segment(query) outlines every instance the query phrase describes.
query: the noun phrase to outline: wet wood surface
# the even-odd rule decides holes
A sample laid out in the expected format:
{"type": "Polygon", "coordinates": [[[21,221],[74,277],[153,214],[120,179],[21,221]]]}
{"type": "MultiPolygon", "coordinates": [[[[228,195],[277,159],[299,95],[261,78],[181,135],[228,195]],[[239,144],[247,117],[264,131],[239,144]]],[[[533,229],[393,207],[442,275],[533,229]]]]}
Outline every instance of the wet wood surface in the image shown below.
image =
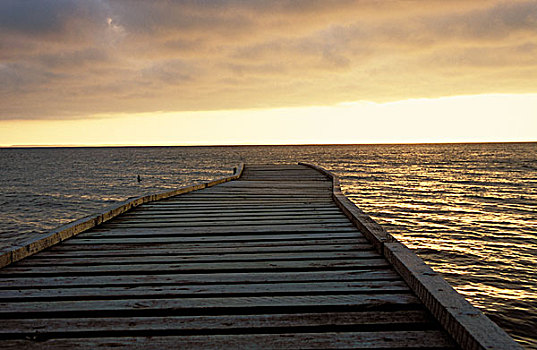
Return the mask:
{"type": "Polygon", "coordinates": [[[415,349],[422,348],[447,349],[456,348],[450,337],[439,325],[393,267],[335,205],[332,198],[332,182],[317,171],[301,165],[247,165],[242,176],[237,180],[140,206],[88,231],[0,270],[0,347],[17,349],[36,348],[185,348],[230,348],[415,349]]]}

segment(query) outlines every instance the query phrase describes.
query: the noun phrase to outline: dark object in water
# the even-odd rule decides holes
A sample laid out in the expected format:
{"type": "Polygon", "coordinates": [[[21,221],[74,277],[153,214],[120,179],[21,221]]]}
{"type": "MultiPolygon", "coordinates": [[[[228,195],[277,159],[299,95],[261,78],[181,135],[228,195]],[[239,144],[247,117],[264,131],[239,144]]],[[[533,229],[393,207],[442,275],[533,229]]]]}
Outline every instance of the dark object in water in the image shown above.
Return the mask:
{"type": "Polygon", "coordinates": [[[137,182],[141,182],[142,180],[140,176],[141,175],[137,175],[137,182]]]}

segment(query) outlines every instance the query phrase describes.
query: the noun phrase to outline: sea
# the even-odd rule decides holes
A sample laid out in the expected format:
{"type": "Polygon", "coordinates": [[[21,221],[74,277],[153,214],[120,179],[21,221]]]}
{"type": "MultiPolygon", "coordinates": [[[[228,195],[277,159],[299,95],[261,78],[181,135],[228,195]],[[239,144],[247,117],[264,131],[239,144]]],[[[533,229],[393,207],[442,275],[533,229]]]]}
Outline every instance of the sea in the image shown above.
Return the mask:
{"type": "Polygon", "coordinates": [[[343,191],[353,202],[387,229],[391,234],[411,248],[458,291],[527,349],[537,349],[537,143],[462,144],[257,146],[188,147],[0,148],[0,247],[9,246],[44,233],[61,225],[99,211],[112,204],[130,197],[163,191],[232,174],[233,168],[239,163],[282,163],[311,162],[331,170],[341,177],[343,191]]]}

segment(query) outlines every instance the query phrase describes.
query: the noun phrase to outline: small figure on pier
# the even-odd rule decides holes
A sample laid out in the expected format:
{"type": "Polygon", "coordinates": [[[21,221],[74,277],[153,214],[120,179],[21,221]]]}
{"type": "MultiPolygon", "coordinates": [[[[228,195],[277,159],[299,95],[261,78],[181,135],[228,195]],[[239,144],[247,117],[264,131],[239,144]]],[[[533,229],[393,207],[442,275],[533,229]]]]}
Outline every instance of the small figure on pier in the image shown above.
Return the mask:
{"type": "Polygon", "coordinates": [[[234,167],[233,170],[233,175],[236,175],[237,171],[237,167],[234,167]]]}

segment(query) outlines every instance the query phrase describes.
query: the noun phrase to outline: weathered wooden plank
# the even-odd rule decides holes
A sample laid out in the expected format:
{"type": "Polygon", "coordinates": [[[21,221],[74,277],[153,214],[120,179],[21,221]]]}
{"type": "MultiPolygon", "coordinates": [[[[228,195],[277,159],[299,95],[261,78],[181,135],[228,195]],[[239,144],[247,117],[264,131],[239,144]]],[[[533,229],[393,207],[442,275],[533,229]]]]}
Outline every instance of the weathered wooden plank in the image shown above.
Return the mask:
{"type": "MultiPolygon", "coordinates": [[[[296,198],[280,198],[279,203],[276,198],[272,199],[268,198],[254,198],[250,199],[246,198],[235,201],[231,199],[223,198],[222,199],[214,198],[220,202],[225,202],[231,205],[235,204],[240,206],[253,205],[261,206],[265,204],[270,205],[278,204],[284,206],[290,206],[294,205],[298,207],[296,203],[312,202],[303,204],[315,207],[332,206],[336,204],[325,198],[321,198],[321,200],[317,202],[311,201],[314,199],[309,197],[304,199],[296,198]]],[[[197,202],[206,203],[208,202],[207,198],[200,198],[198,201],[194,196],[187,198],[179,196],[164,201],[160,201],[156,203],[150,203],[146,206],[174,205],[183,204],[194,204],[197,202]]],[[[286,191],[284,188],[282,191],[286,191]]]]}
{"type": "Polygon", "coordinates": [[[265,178],[285,179],[290,180],[298,180],[298,181],[302,178],[307,178],[325,180],[327,179],[324,176],[318,173],[302,169],[291,170],[269,169],[260,169],[258,170],[246,170],[243,174],[242,179],[252,178],[256,180],[261,180],[265,178]]]}
{"type": "Polygon", "coordinates": [[[253,235],[245,234],[226,235],[222,234],[214,235],[209,234],[205,235],[195,235],[197,234],[186,235],[176,234],[171,231],[169,235],[165,235],[166,231],[138,231],[139,235],[132,231],[126,231],[125,234],[117,234],[115,237],[103,232],[99,235],[95,234],[88,234],[84,236],[86,238],[80,238],[75,241],[68,241],[63,244],[68,245],[82,245],[87,244],[91,245],[100,244],[136,244],[153,245],[167,243],[200,243],[205,242],[209,243],[218,242],[248,242],[293,241],[300,242],[308,240],[325,240],[348,239],[363,239],[354,243],[364,242],[363,237],[358,233],[350,231],[346,232],[315,233],[293,234],[289,233],[271,234],[257,234],[253,235]]]}
{"type": "Polygon", "coordinates": [[[268,189],[251,189],[245,188],[237,189],[231,189],[227,190],[218,189],[218,191],[207,192],[192,194],[174,198],[175,202],[179,199],[200,199],[213,198],[219,200],[225,200],[238,198],[239,199],[253,200],[290,199],[294,200],[297,199],[308,199],[315,198],[330,199],[332,192],[330,188],[322,190],[306,190],[280,189],[276,190],[267,188],[268,189]]]}
{"type": "Polygon", "coordinates": [[[103,257],[88,257],[84,256],[71,258],[58,256],[47,257],[35,256],[18,262],[16,266],[48,266],[75,265],[129,264],[138,264],[143,263],[147,264],[164,263],[197,262],[220,262],[243,261],[277,261],[284,260],[288,261],[297,260],[317,260],[360,259],[377,258],[381,256],[375,251],[368,250],[364,251],[306,252],[297,251],[291,252],[275,252],[267,253],[255,252],[239,254],[201,254],[197,255],[189,254],[159,255],[155,256],[151,255],[135,256],[115,256],[111,255],[103,259],[103,257]]]}
{"type": "Polygon", "coordinates": [[[331,188],[332,184],[326,181],[322,182],[316,181],[280,181],[276,182],[272,181],[246,181],[239,179],[229,183],[223,184],[218,187],[223,188],[238,188],[236,189],[245,188],[254,189],[261,188],[288,189],[302,189],[300,188],[309,189],[322,189],[331,188]]]}
{"type": "Polygon", "coordinates": [[[193,221],[204,220],[226,220],[235,219],[242,216],[246,219],[298,219],[321,218],[346,218],[343,213],[334,209],[322,211],[280,211],[260,210],[248,212],[240,210],[230,210],[223,212],[199,210],[195,211],[188,211],[182,212],[181,210],[175,211],[150,211],[132,212],[116,220],[134,219],[143,218],[143,219],[175,217],[193,221]]]}
{"type": "Polygon", "coordinates": [[[280,295],[309,295],[332,294],[362,294],[408,292],[410,288],[402,281],[361,281],[344,283],[324,282],[294,283],[259,284],[202,285],[164,285],[120,286],[65,288],[61,287],[44,289],[40,288],[32,289],[0,289],[0,302],[58,301],[65,300],[89,300],[147,298],[153,298],[164,297],[168,298],[189,296],[194,297],[207,297],[211,296],[228,297],[263,295],[271,296],[280,295]]]}
{"type": "Polygon", "coordinates": [[[297,173],[295,174],[289,174],[284,176],[276,174],[250,174],[242,176],[241,178],[246,181],[271,181],[278,182],[282,180],[290,182],[293,181],[297,181],[297,182],[302,180],[309,181],[314,182],[312,181],[324,182],[327,180],[321,176],[311,176],[303,174],[297,173]]]}
{"type": "Polygon", "coordinates": [[[243,207],[230,205],[230,206],[221,207],[223,211],[220,211],[218,206],[210,205],[206,206],[197,206],[193,207],[187,206],[170,207],[168,206],[147,208],[134,212],[129,215],[167,215],[172,214],[180,216],[188,216],[203,215],[207,213],[208,217],[220,215],[223,216],[235,216],[243,213],[250,216],[259,215],[298,215],[308,213],[310,213],[305,215],[321,215],[325,214],[330,215],[337,214],[341,214],[338,208],[332,207],[328,207],[316,209],[310,208],[304,208],[304,210],[297,208],[287,208],[283,206],[261,206],[243,207]]]}
{"type": "Polygon", "coordinates": [[[249,177],[260,178],[267,177],[286,178],[290,178],[294,179],[295,177],[299,178],[301,177],[318,178],[322,178],[324,179],[322,175],[310,169],[282,169],[278,167],[277,168],[271,167],[273,168],[266,168],[248,169],[243,173],[243,177],[249,177]]]}
{"type": "Polygon", "coordinates": [[[332,192],[330,187],[321,188],[315,187],[294,189],[292,188],[286,188],[285,190],[279,189],[275,189],[271,187],[261,188],[244,187],[236,188],[222,188],[218,187],[207,191],[203,191],[199,193],[191,193],[183,195],[179,197],[172,198],[168,200],[176,200],[179,198],[206,197],[228,197],[243,196],[257,198],[295,198],[310,197],[316,194],[327,196],[332,192]]]}
{"type": "Polygon", "coordinates": [[[224,226],[230,227],[234,227],[236,226],[252,228],[259,226],[264,228],[272,226],[293,226],[303,225],[308,228],[312,225],[318,225],[324,228],[349,227],[350,225],[346,219],[296,219],[298,220],[289,219],[287,220],[241,220],[225,222],[199,222],[196,226],[192,223],[170,222],[172,223],[153,223],[149,221],[140,223],[118,222],[112,222],[103,224],[103,227],[116,228],[126,228],[130,227],[149,228],[155,228],[164,227],[169,228],[180,227],[184,227],[189,229],[194,226],[201,227],[211,227],[215,226],[220,228],[224,226]]]}
{"type": "MultiPolygon", "coordinates": [[[[80,240],[100,236],[104,233],[108,233],[114,230],[114,235],[137,235],[141,234],[159,236],[171,235],[188,237],[203,236],[208,239],[214,240],[215,239],[207,236],[250,236],[254,241],[256,237],[272,239],[268,237],[280,236],[281,240],[286,240],[298,238],[306,238],[315,239],[321,237],[343,238],[346,233],[348,237],[364,237],[357,229],[351,225],[337,225],[337,227],[330,225],[269,225],[260,227],[232,226],[210,227],[184,227],[168,228],[164,227],[154,228],[135,228],[137,227],[114,228],[105,226],[95,229],[84,234],[80,240]]],[[[67,240],[66,244],[72,243],[67,240]]]]}
{"type": "Polygon", "coordinates": [[[16,337],[20,338],[38,335],[43,338],[56,337],[72,337],[77,334],[83,334],[90,337],[89,333],[109,334],[117,332],[124,336],[133,332],[172,332],[175,334],[183,332],[189,334],[211,330],[249,330],[253,333],[264,328],[273,329],[277,328],[320,327],[327,329],[332,329],[337,326],[352,326],[353,331],[365,328],[381,331],[388,327],[394,329],[409,328],[415,330],[429,327],[432,320],[429,314],[421,310],[403,310],[405,311],[349,312],[304,313],[290,314],[232,315],[202,316],[135,317],[95,318],[16,319],[4,319],[0,328],[0,337],[16,337]]]}
{"type": "Polygon", "coordinates": [[[111,315],[116,316],[172,315],[199,314],[221,314],[236,313],[253,314],[272,309],[270,313],[278,313],[286,309],[293,312],[303,312],[377,310],[399,310],[419,307],[419,301],[414,295],[405,293],[389,294],[380,293],[371,295],[367,294],[336,295],[262,296],[214,298],[203,297],[199,298],[191,297],[148,299],[103,300],[86,300],[35,302],[16,302],[0,303],[0,318],[46,318],[62,316],[67,317],[81,317],[90,316],[107,317],[111,315]]]}
{"type": "Polygon", "coordinates": [[[317,259],[321,260],[332,259],[363,259],[380,257],[380,254],[372,250],[356,251],[304,252],[297,250],[290,252],[271,252],[267,253],[252,251],[248,253],[235,254],[231,253],[225,254],[207,254],[203,252],[199,254],[183,254],[179,253],[171,255],[149,255],[137,256],[136,254],[127,256],[122,256],[108,255],[105,260],[101,257],[94,257],[80,256],[71,258],[58,256],[47,257],[37,256],[29,258],[19,262],[16,266],[28,266],[49,265],[54,264],[57,266],[67,264],[73,265],[88,264],[133,264],[143,262],[148,264],[180,262],[187,261],[195,262],[206,261],[247,261],[270,260],[313,260],[317,259]]]}
{"type": "Polygon", "coordinates": [[[208,207],[221,206],[221,207],[246,206],[250,205],[253,206],[260,206],[269,207],[272,205],[280,206],[281,205],[292,205],[297,207],[301,207],[307,205],[331,205],[332,203],[330,199],[317,198],[301,199],[248,199],[219,199],[201,198],[199,199],[193,198],[183,199],[167,203],[165,204],[174,205],[184,205],[208,207]]]}
{"type": "Polygon", "coordinates": [[[295,176],[316,177],[322,177],[321,174],[311,169],[304,168],[290,169],[282,169],[277,166],[271,166],[273,167],[246,169],[243,174],[244,177],[251,176],[259,177],[268,176],[273,176],[279,178],[291,177],[295,176]]]}
{"type": "Polygon", "coordinates": [[[248,176],[240,177],[245,181],[252,182],[256,182],[271,183],[269,182],[278,183],[281,181],[290,182],[300,182],[301,180],[306,181],[312,183],[316,182],[323,185],[326,181],[326,179],[319,177],[314,177],[306,176],[302,177],[298,176],[280,177],[271,175],[267,175],[259,176],[255,175],[253,176],[248,176]]]}
{"type": "MultiPolygon", "coordinates": [[[[231,215],[225,214],[218,216],[206,217],[202,214],[187,217],[174,215],[145,215],[141,216],[135,215],[119,219],[113,221],[119,223],[134,223],[147,222],[156,223],[160,222],[181,223],[190,224],[194,227],[208,223],[220,223],[224,225],[234,225],[238,222],[241,222],[241,216],[238,212],[237,215],[231,215]]],[[[343,214],[335,213],[336,214],[298,215],[250,215],[244,214],[244,221],[254,220],[262,225],[270,225],[274,223],[281,225],[286,222],[292,223],[307,223],[308,221],[312,223],[329,223],[333,222],[338,224],[345,223],[346,218],[340,216],[343,214]]]]}
{"type": "MultiPolygon", "coordinates": [[[[234,184],[231,186],[219,186],[215,188],[211,188],[204,192],[205,195],[220,194],[251,194],[253,195],[258,194],[281,195],[287,193],[295,195],[304,195],[302,194],[310,195],[314,193],[331,194],[332,190],[332,185],[327,183],[320,183],[308,185],[304,185],[297,182],[296,185],[283,185],[279,182],[274,182],[274,181],[265,183],[248,181],[241,184],[234,184]]],[[[176,200],[176,198],[171,200],[176,200]]]]}
{"type": "MultiPolygon", "coordinates": [[[[308,239],[287,240],[247,241],[220,241],[186,242],[181,239],[180,241],[159,243],[144,243],[143,249],[184,250],[183,251],[204,249],[211,250],[220,248],[225,249],[251,249],[264,248],[269,249],[273,247],[292,250],[301,247],[305,249],[313,249],[318,246],[321,250],[324,246],[335,245],[344,245],[352,250],[354,246],[358,249],[364,248],[367,250],[371,249],[371,245],[364,237],[353,237],[351,238],[341,238],[319,239],[312,238],[308,239]]],[[[100,240],[95,239],[93,244],[89,244],[77,245],[78,240],[72,241],[68,244],[59,245],[42,252],[45,254],[52,252],[76,252],[80,251],[80,254],[97,250],[138,250],[142,247],[135,242],[133,243],[125,243],[111,244],[107,242],[101,244],[100,240]]]]}
{"type": "Polygon", "coordinates": [[[298,209],[302,208],[321,209],[325,208],[336,209],[340,209],[332,202],[323,201],[319,202],[303,202],[281,201],[226,201],[225,203],[219,202],[204,201],[200,202],[192,201],[176,201],[178,202],[165,203],[161,203],[158,205],[148,205],[137,209],[141,211],[146,209],[151,210],[214,210],[218,208],[233,210],[250,209],[265,209],[269,211],[276,209],[298,209]]]}
{"type": "Polygon", "coordinates": [[[233,335],[206,335],[184,336],[136,337],[69,338],[48,340],[37,343],[31,340],[7,340],[0,343],[3,348],[24,349],[34,349],[37,344],[46,348],[64,348],[93,349],[106,347],[125,348],[156,349],[170,348],[191,349],[291,349],[304,348],[305,343],[309,349],[401,349],[405,348],[442,349],[452,348],[452,343],[441,331],[426,330],[428,331],[370,332],[301,333],[296,333],[233,335]]]}
{"type": "Polygon", "coordinates": [[[253,182],[257,181],[270,182],[278,182],[281,180],[289,182],[293,181],[298,182],[302,180],[311,182],[315,182],[324,183],[326,180],[322,178],[318,177],[308,177],[310,176],[302,177],[288,177],[280,178],[277,176],[272,176],[266,175],[268,176],[246,176],[242,177],[243,180],[253,182]]]}
{"type": "Polygon", "coordinates": [[[152,228],[112,228],[104,224],[87,232],[103,232],[113,230],[117,232],[136,232],[140,231],[151,232],[173,232],[178,234],[193,235],[200,233],[209,235],[212,234],[261,234],[274,233],[278,234],[295,233],[347,232],[355,232],[361,236],[360,231],[350,223],[338,223],[328,224],[319,223],[315,224],[274,224],[251,226],[230,225],[212,226],[204,226],[176,227],[170,228],[166,227],[152,228]]]}
{"type": "Polygon", "coordinates": [[[328,216],[342,215],[342,213],[335,209],[312,211],[268,210],[251,210],[231,209],[220,211],[214,209],[204,210],[176,210],[165,209],[161,210],[155,210],[139,211],[133,212],[128,215],[122,216],[122,219],[131,218],[137,219],[144,218],[189,218],[195,218],[204,217],[208,220],[222,218],[227,219],[235,218],[243,216],[247,217],[266,217],[268,218],[278,216],[314,217],[317,215],[328,216]]]}
{"type": "Polygon", "coordinates": [[[197,193],[191,193],[166,199],[166,202],[171,201],[171,202],[189,198],[189,199],[194,198],[213,197],[217,198],[222,197],[247,197],[263,199],[280,198],[296,199],[309,198],[317,194],[326,197],[332,194],[331,187],[326,186],[324,187],[303,187],[299,188],[286,186],[286,188],[274,188],[273,186],[259,187],[240,186],[242,187],[220,187],[214,188],[208,191],[204,191],[197,193]]]}
{"type": "MultiPolygon", "coordinates": [[[[292,188],[288,187],[284,188],[262,187],[249,187],[244,186],[240,187],[218,187],[212,192],[207,192],[199,193],[200,198],[205,197],[221,197],[239,196],[252,197],[252,201],[260,202],[266,199],[280,198],[285,200],[294,201],[300,201],[302,197],[309,199],[315,194],[318,194],[324,196],[323,200],[326,202],[326,196],[331,194],[331,187],[318,188],[310,187],[309,189],[299,188],[292,188]],[[294,197],[287,197],[282,194],[287,192],[294,197]]],[[[154,204],[162,204],[178,202],[188,199],[192,200],[199,196],[193,195],[183,195],[169,198],[154,204]]],[[[226,200],[224,197],[222,200],[226,200]]]]}
{"type": "Polygon", "coordinates": [[[157,218],[144,220],[145,219],[118,220],[101,226],[101,228],[158,228],[182,228],[191,229],[199,228],[203,229],[208,228],[226,228],[231,229],[235,227],[245,227],[251,230],[250,232],[255,232],[258,227],[265,229],[274,226],[280,228],[283,226],[295,227],[299,226],[307,228],[313,225],[320,226],[326,229],[332,229],[336,230],[340,228],[345,228],[352,227],[345,219],[335,218],[319,219],[321,218],[303,219],[295,219],[275,220],[271,218],[252,220],[241,220],[238,217],[227,220],[219,220],[215,218],[204,221],[202,217],[198,220],[187,221],[170,219],[170,220],[157,218]],[[247,223],[245,226],[244,221],[250,221],[258,223],[256,224],[247,223]]]}
{"type": "Polygon", "coordinates": [[[123,217],[134,215],[140,216],[147,215],[171,215],[184,216],[207,215],[208,217],[218,215],[239,215],[242,213],[248,215],[266,215],[275,215],[283,213],[289,215],[293,214],[312,213],[328,214],[341,213],[341,212],[337,207],[305,208],[287,208],[277,206],[279,207],[267,208],[263,207],[255,208],[244,207],[240,208],[224,207],[226,208],[201,208],[197,209],[179,208],[146,208],[140,207],[130,212],[123,215],[123,217]]]}
{"type": "Polygon", "coordinates": [[[283,163],[249,163],[246,168],[248,172],[249,171],[260,169],[273,169],[276,167],[279,169],[281,166],[284,170],[288,169],[292,169],[303,170],[309,171],[311,169],[309,169],[303,165],[294,162],[290,163],[285,163],[281,162],[283,163]]]}
{"type": "Polygon", "coordinates": [[[127,222],[132,223],[147,222],[149,221],[153,223],[158,222],[178,222],[191,223],[195,225],[198,223],[219,222],[217,223],[233,221],[231,222],[254,220],[265,224],[265,222],[286,221],[288,220],[294,222],[299,219],[302,222],[320,222],[331,221],[336,218],[340,220],[335,222],[345,222],[347,219],[341,213],[329,214],[310,213],[308,214],[284,215],[280,214],[270,215],[255,215],[239,214],[232,216],[225,214],[218,216],[206,216],[202,214],[195,216],[186,217],[182,216],[166,215],[142,215],[144,216],[132,215],[118,218],[113,222],[118,223],[122,223],[127,222]]]}
{"type": "Polygon", "coordinates": [[[201,202],[236,203],[250,202],[267,203],[275,202],[277,203],[281,202],[290,203],[297,202],[295,203],[312,202],[316,203],[320,202],[329,203],[331,202],[331,198],[329,194],[316,194],[297,196],[270,196],[243,194],[217,195],[200,195],[198,196],[184,196],[178,197],[176,201],[170,201],[170,203],[174,203],[178,202],[183,203],[201,202]]]}
{"type": "MultiPolygon", "coordinates": [[[[175,202],[176,201],[181,200],[181,201],[189,199],[207,199],[224,200],[231,199],[266,200],[291,199],[307,200],[311,198],[321,198],[330,199],[331,191],[328,190],[324,191],[320,191],[310,192],[302,191],[294,193],[290,191],[286,191],[286,193],[268,193],[264,191],[259,191],[246,193],[242,193],[238,191],[230,191],[206,193],[208,192],[186,194],[180,197],[175,197],[175,202]]],[[[169,200],[173,202],[174,200],[169,200]]]]}
{"type": "Polygon", "coordinates": [[[301,190],[308,191],[326,191],[331,189],[332,185],[330,182],[324,181],[291,181],[287,182],[283,181],[235,181],[230,185],[219,186],[218,190],[221,191],[241,190],[250,191],[261,191],[268,190],[284,192],[288,190],[297,192],[301,190]]]}
{"type": "Polygon", "coordinates": [[[119,225],[117,226],[147,224],[151,225],[162,224],[171,224],[164,227],[187,227],[238,226],[249,226],[284,225],[289,224],[293,225],[302,224],[335,224],[334,227],[339,226],[336,224],[343,224],[347,227],[348,223],[347,218],[342,218],[338,215],[324,217],[320,216],[302,217],[296,217],[288,216],[287,218],[281,217],[247,217],[241,220],[240,216],[228,218],[223,217],[221,218],[205,218],[201,216],[194,218],[163,218],[156,216],[141,218],[128,218],[115,220],[107,225],[119,225]],[[255,224],[250,223],[255,222],[255,224]]]}
{"type": "Polygon", "coordinates": [[[250,171],[261,170],[265,169],[268,170],[274,170],[276,166],[278,170],[301,170],[307,171],[311,170],[309,169],[303,165],[302,165],[295,163],[283,163],[279,164],[269,163],[264,164],[260,163],[255,163],[257,164],[249,164],[245,167],[246,171],[250,171]]]}
{"type": "Polygon", "coordinates": [[[220,186],[220,189],[224,190],[233,189],[258,190],[271,189],[287,189],[297,190],[301,189],[308,190],[324,190],[328,189],[332,187],[331,183],[327,181],[310,181],[306,180],[302,181],[264,181],[260,180],[256,181],[241,180],[237,180],[232,182],[234,184],[228,185],[220,186]]]}
{"type": "Polygon", "coordinates": [[[57,266],[53,269],[48,266],[12,266],[10,269],[0,270],[0,276],[21,275],[44,275],[53,276],[70,274],[85,275],[108,274],[114,273],[135,274],[166,273],[175,272],[200,272],[204,271],[208,272],[215,271],[246,271],[250,270],[259,271],[281,270],[284,271],[288,270],[293,271],[322,269],[320,270],[343,269],[353,269],[381,267],[388,267],[389,265],[385,259],[381,258],[367,258],[369,259],[331,260],[307,260],[285,261],[257,261],[190,263],[142,263],[127,265],[116,264],[102,265],[89,265],[85,266],[71,265],[66,266],[62,265],[57,266]]]}
{"type": "MultiPolygon", "coordinates": [[[[84,254],[84,252],[92,252],[120,249],[132,252],[141,249],[170,249],[174,250],[189,249],[202,249],[205,247],[209,249],[220,246],[232,249],[239,249],[243,246],[250,247],[286,247],[291,250],[295,247],[304,246],[311,247],[320,245],[339,244],[369,244],[363,239],[331,239],[309,240],[301,240],[281,241],[277,240],[244,242],[246,241],[226,241],[222,242],[218,241],[188,242],[183,243],[171,242],[138,242],[138,240],[134,240],[130,242],[115,242],[95,240],[88,241],[78,244],[78,241],[63,245],[54,250],[64,252],[82,252],[79,254],[84,254]]],[[[371,250],[371,245],[366,248],[371,250]]]]}
{"type": "Polygon", "coordinates": [[[298,250],[307,251],[324,251],[322,247],[328,247],[325,251],[329,251],[332,245],[345,247],[346,250],[371,250],[372,246],[363,239],[358,240],[350,239],[339,239],[335,240],[309,240],[287,241],[267,241],[239,242],[231,241],[225,242],[179,243],[137,244],[138,243],[100,244],[97,240],[96,244],[85,244],[79,245],[75,244],[63,245],[57,248],[44,251],[42,256],[52,256],[55,254],[70,256],[98,256],[101,252],[106,255],[124,252],[122,255],[127,255],[138,254],[142,255],[163,252],[163,254],[181,252],[185,254],[190,253],[205,252],[206,254],[229,253],[234,252],[238,253],[252,251],[250,250],[268,252],[272,249],[279,251],[294,251],[298,250]]]}
{"type": "Polygon", "coordinates": [[[243,174],[243,178],[254,177],[252,178],[261,179],[267,177],[273,177],[279,179],[288,179],[313,178],[317,178],[321,179],[326,180],[324,176],[314,171],[310,171],[307,169],[290,169],[286,170],[278,169],[270,169],[246,169],[243,174]]]}
{"type": "Polygon", "coordinates": [[[331,186],[331,183],[325,180],[324,182],[320,182],[315,179],[313,181],[309,181],[305,179],[304,181],[298,181],[294,180],[286,181],[285,179],[281,179],[275,183],[275,181],[268,180],[268,181],[259,180],[255,181],[248,180],[241,178],[234,185],[230,186],[221,186],[221,188],[225,189],[233,187],[238,188],[279,188],[292,188],[315,189],[325,189],[331,186]],[[275,184],[277,187],[271,187],[270,184],[275,184]]]}
{"type": "Polygon", "coordinates": [[[245,211],[245,213],[255,213],[259,212],[276,213],[321,213],[325,212],[330,213],[342,213],[338,207],[330,203],[294,204],[278,203],[278,201],[270,202],[267,201],[259,204],[248,204],[244,205],[236,201],[234,201],[225,206],[218,207],[219,203],[208,201],[203,204],[196,204],[192,205],[186,201],[184,202],[163,203],[159,205],[147,206],[139,207],[129,215],[133,213],[155,212],[166,211],[172,211],[178,214],[193,212],[205,212],[209,213],[214,212],[218,213],[220,208],[225,212],[230,212],[245,211]]]}
{"type": "Polygon", "coordinates": [[[297,172],[304,175],[319,176],[319,173],[298,164],[287,165],[275,164],[267,164],[266,166],[254,165],[250,164],[245,170],[244,175],[250,175],[254,174],[257,175],[265,173],[276,173],[275,175],[282,177],[286,174],[293,173],[297,172]]]}
{"type": "Polygon", "coordinates": [[[171,255],[190,255],[203,254],[207,255],[216,254],[220,255],[227,254],[279,253],[310,252],[327,252],[360,251],[369,251],[374,248],[369,244],[345,244],[307,245],[281,246],[244,246],[240,243],[230,247],[223,247],[219,244],[209,246],[201,245],[197,245],[194,247],[184,247],[180,246],[175,248],[161,247],[158,248],[146,247],[139,249],[140,247],[125,246],[120,249],[107,249],[107,247],[101,247],[97,250],[93,249],[80,249],[71,246],[69,250],[45,250],[33,258],[47,258],[56,257],[60,258],[71,257],[94,257],[125,256],[137,256],[158,255],[162,256],[171,255]]]}
{"type": "Polygon", "coordinates": [[[224,211],[235,212],[241,211],[250,212],[279,212],[286,211],[293,212],[299,210],[309,210],[321,212],[327,209],[336,210],[340,212],[339,208],[333,204],[321,205],[310,205],[306,204],[298,206],[282,204],[278,205],[277,203],[260,205],[234,205],[232,204],[224,206],[214,205],[209,203],[202,205],[176,204],[171,205],[165,204],[158,206],[150,206],[136,208],[136,212],[143,212],[147,211],[150,212],[171,211],[179,213],[186,212],[184,213],[193,212],[208,212],[206,213],[217,212],[220,208],[224,211]]]}
{"type": "Polygon", "coordinates": [[[247,175],[241,177],[244,181],[257,182],[255,181],[270,182],[278,182],[282,181],[289,182],[299,182],[302,180],[306,181],[313,182],[325,183],[326,179],[322,177],[312,176],[308,176],[303,174],[299,174],[287,176],[280,176],[273,174],[253,174],[247,175]]]}
{"type": "Polygon", "coordinates": [[[129,213],[127,217],[164,216],[168,216],[183,217],[187,218],[192,217],[206,216],[208,219],[222,217],[234,217],[242,215],[249,216],[295,216],[310,217],[318,215],[322,216],[326,215],[330,216],[343,214],[336,208],[322,208],[318,209],[308,208],[287,208],[278,206],[268,207],[236,207],[232,206],[226,207],[222,207],[222,211],[218,209],[218,206],[198,207],[169,207],[156,207],[139,210],[129,213]]]}
{"type": "Polygon", "coordinates": [[[185,211],[189,210],[194,211],[198,211],[202,210],[213,211],[219,208],[232,211],[243,210],[265,210],[269,211],[291,209],[293,210],[308,209],[339,209],[334,203],[303,203],[299,205],[273,202],[274,203],[241,204],[235,203],[231,203],[225,206],[217,204],[206,203],[200,204],[195,204],[177,202],[173,203],[159,203],[159,205],[147,205],[136,208],[137,211],[141,211],[148,210],[153,211],[164,210],[185,211]]]}
{"type": "Polygon", "coordinates": [[[331,198],[329,193],[312,193],[307,195],[293,196],[292,195],[286,196],[276,196],[278,195],[271,196],[235,193],[233,194],[225,194],[217,195],[205,194],[197,196],[184,196],[178,197],[174,200],[170,200],[168,204],[185,203],[209,203],[212,201],[220,203],[239,204],[246,203],[250,204],[255,203],[261,204],[280,203],[287,203],[291,204],[296,203],[309,203],[313,205],[318,204],[331,204],[331,198]]]}
{"type": "Polygon", "coordinates": [[[257,283],[304,282],[342,282],[388,280],[401,280],[400,276],[390,268],[370,270],[344,270],[322,271],[302,271],[298,272],[288,271],[284,273],[278,272],[237,272],[232,274],[226,273],[213,273],[191,274],[187,273],[165,274],[131,275],[71,276],[17,277],[0,277],[0,289],[17,289],[62,287],[66,288],[87,287],[150,285],[218,284],[257,283]]]}
{"type": "Polygon", "coordinates": [[[289,186],[285,187],[276,187],[267,185],[266,187],[252,187],[248,186],[232,187],[214,187],[202,192],[205,196],[214,195],[229,195],[233,194],[248,195],[269,195],[284,196],[286,193],[294,196],[317,194],[332,194],[331,186],[325,186],[293,187],[289,186]]]}
{"type": "Polygon", "coordinates": [[[296,177],[300,178],[300,176],[309,177],[316,177],[325,178],[320,174],[310,169],[281,169],[278,167],[271,166],[273,167],[250,169],[246,168],[243,174],[244,177],[252,176],[258,178],[266,176],[273,176],[279,178],[293,177],[298,176],[296,177]]]}
{"type": "Polygon", "coordinates": [[[249,188],[243,188],[239,189],[233,188],[225,189],[217,188],[214,190],[209,192],[194,193],[170,199],[171,202],[185,199],[204,198],[224,199],[233,198],[240,198],[253,200],[258,199],[262,200],[269,199],[304,199],[302,198],[309,199],[316,196],[320,196],[322,198],[329,198],[332,193],[331,189],[329,188],[321,190],[305,190],[301,189],[295,190],[287,188],[288,189],[281,189],[257,188],[253,189],[249,188]]]}
{"type": "Polygon", "coordinates": [[[249,172],[245,173],[241,178],[244,180],[261,181],[268,181],[273,180],[277,181],[281,180],[288,181],[300,181],[300,179],[307,179],[311,181],[327,181],[323,176],[319,174],[309,173],[309,174],[302,171],[275,172],[261,171],[257,171],[255,172],[249,172]]]}

